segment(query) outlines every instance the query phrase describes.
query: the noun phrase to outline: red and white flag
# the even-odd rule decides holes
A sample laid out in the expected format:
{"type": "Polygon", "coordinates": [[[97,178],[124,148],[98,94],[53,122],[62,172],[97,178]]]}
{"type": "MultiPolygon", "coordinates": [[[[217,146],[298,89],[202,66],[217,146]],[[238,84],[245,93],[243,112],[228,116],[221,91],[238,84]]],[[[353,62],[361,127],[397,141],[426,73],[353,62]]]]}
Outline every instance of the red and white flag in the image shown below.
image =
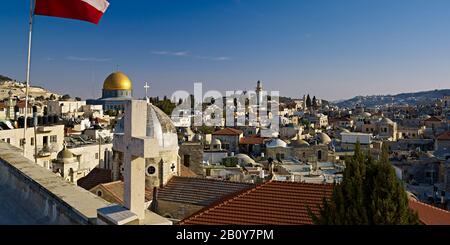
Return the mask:
{"type": "Polygon", "coordinates": [[[82,20],[90,22],[96,24],[98,24],[101,18],[106,11],[109,5],[109,2],[105,0],[36,0],[34,15],[41,15],[57,17],[82,20]]]}

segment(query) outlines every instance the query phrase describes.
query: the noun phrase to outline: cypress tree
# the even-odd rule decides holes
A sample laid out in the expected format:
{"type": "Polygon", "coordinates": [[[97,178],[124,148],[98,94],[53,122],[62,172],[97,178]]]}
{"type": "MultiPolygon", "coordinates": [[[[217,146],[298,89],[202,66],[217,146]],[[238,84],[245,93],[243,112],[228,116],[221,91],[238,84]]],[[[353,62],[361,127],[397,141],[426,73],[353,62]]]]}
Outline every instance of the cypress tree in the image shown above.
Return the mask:
{"type": "Polygon", "coordinates": [[[377,162],[371,157],[370,153],[363,154],[359,143],[356,143],[354,156],[347,160],[342,183],[335,186],[332,196],[329,200],[324,200],[323,204],[319,209],[320,216],[316,216],[309,211],[310,216],[315,224],[330,225],[369,225],[373,224],[377,225],[386,224],[419,224],[418,216],[408,207],[408,198],[402,184],[396,177],[395,172],[389,161],[388,152],[386,147],[383,148],[381,159],[377,162]]]}
{"type": "Polygon", "coordinates": [[[317,105],[317,100],[315,96],[313,96],[312,103],[313,108],[317,108],[318,104],[317,105]]]}
{"type": "Polygon", "coordinates": [[[306,100],[306,104],[307,108],[310,108],[312,104],[311,101],[310,95],[308,93],[306,100]]]}

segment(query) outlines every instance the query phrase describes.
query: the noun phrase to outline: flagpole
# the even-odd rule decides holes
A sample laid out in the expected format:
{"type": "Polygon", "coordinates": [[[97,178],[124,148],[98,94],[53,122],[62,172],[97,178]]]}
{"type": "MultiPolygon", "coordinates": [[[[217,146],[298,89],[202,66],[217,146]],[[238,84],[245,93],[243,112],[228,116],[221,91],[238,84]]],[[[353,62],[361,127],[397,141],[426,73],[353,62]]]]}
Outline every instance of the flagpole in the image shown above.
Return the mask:
{"type": "Polygon", "coordinates": [[[30,76],[31,56],[32,40],[33,20],[34,12],[33,14],[35,0],[30,0],[30,9],[29,26],[28,47],[27,65],[26,76],[26,82],[25,103],[25,118],[24,122],[23,143],[23,154],[25,157],[26,145],[26,136],[27,126],[28,106],[29,88],[30,80],[30,76]]]}

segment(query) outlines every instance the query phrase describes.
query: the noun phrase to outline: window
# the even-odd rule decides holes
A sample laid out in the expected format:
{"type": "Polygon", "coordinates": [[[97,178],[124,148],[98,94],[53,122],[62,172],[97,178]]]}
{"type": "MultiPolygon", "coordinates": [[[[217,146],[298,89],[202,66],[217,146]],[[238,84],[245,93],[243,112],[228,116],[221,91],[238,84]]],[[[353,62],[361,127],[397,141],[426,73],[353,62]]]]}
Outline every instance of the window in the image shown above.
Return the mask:
{"type": "Polygon", "coordinates": [[[25,144],[25,140],[26,139],[22,138],[20,140],[20,146],[23,146],[25,144]]]}
{"type": "Polygon", "coordinates": [[[147,175],[153,175],[156,171],[155,167],[153,166],[148,166],[147,169],[147,175]]]}
{"type": "Polygon", "coordinates": [[[318,160],[322,160],[322,151],[320,150],[317,152],[317,156],[318,160]]]}
{"type": "Polygon", "coordinates": [[[101,190],[99,190],[98,189],[97,194],[100,198],[102,195],[103,194],[101,190]]]}
{"type": "Polygon", "coordinates": [[[33,146],[34,144],[34,138],[33,136],[30,140],[30,145],[33,146]]]}
{"type": "Polygon", "coordinates": [[[56,135],[52,135],[51,137],[50,135],[50,143],[56,143],[57,141],[57,136],[56,135]]]}
{"type": "Polygon", "coordinates": [[[95,153],[95,159],[99,159],[99,153],[95,153]]]}
{"type": "Polygon", "coordinates": [[[184,166],[189,167],[190,165],[190,155],[184,155],[183,160],[183,162],[184,166]]]}

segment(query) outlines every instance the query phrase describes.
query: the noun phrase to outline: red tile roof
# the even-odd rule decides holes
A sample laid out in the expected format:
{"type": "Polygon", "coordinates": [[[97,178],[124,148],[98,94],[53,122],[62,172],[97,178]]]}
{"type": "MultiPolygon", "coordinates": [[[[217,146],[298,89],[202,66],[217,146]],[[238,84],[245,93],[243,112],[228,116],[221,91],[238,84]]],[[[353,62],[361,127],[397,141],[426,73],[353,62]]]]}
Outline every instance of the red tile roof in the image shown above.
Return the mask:
{"type": "MultiPolygon", "coordinates": [[[[20,108],[25,108],[25,103],[26,105],[25,100],[22,100],[18,102],[17,101],[16,106],[18,106],[20,108]]],[[[33,105],[30,103],[28,104],[28,108],[32,108],[33,105]]]]}
{"type": "Polygon", "coordinates": [[[87,190],[89,190],[96,186],[100,184],[112,182],[111,170],[96,168],[94,168],[88,175],[82,178],[77,181],[77,185],[87,190]]]}
{"type": "Polygon", "coordinates": [[[213,135],[239,135],[243,133],[242,131],[237,129],[231,128],[225,128],[220,130],[219,130],[213,133],[213,135]]]}
{"type": "Polygon", "coordinates": [[[425,122],[442,122],[442,119],[438,117],[434,116],[431,117],[425,120],[425,122]]]}
{"type": "Polygon", "coordinates": [[[297,224],[299,225],[312,224],[312,220],[307,211],[309,207],[313,213],[318,214],[319,210],[319,205],[323,204],[323,198],[330,198],[333,190],[333,185],[327,184],[315,184],[286,182],[270,181],[245,192],[235,196],[207,209],[202,210],[181,222],[180,224],[189,225],[195,225],[199,224],[210,225],[225,225],[229,224],[244,225],[260,225],[268,224],[272,225],[289,224],[297,224]]]}
{"type": "Polygon", "coordinates": [[[264,144],[264,141],[267,139],[257,136],[247,136],[249,137],[245,137],[241,138],[239,144],[250,145],[260,144],[264,144]]]}
{"type": "Polygon", "coordinates": [[[255,187],[255,185],[247,183],[217,180],[213,179],[200,178],[184,177],[175,176],[162,188],[158,191],[158,199],[161,200],[198,205],[206,207],[226,197],[233,196],[245,190],[255,187]]]}
{"type": "Polygon", "coordinates": [[[182,164],[180,166],[180,176],[185,177],[197,177],[197,174],[192,171],[192,170],[182,164]]]}
{"type": "MultiPolygon", "coordinates": [[[[107,192],[110,196],[112,196],[116,203],[119,204],[124,204],[124,182],[122,181],[117,181],[113,182],[100,184],[90,190],[91,191],[95,190],[97,187],[101,188],[103,192],[107,192]]],[[[153,196],[153,190],[150,190],[146,188],[145,191],[145,200],[148,201],[152,200],[153,196]]]]}
{"type": "Polygon", "coordinates": [[[437,137],[438,140],[450,140],[450,131],[449,131],[447,132],[446,132],[442,134],[437,137]]]}
{"type": "Polygon", "coordinates": [[[420,222],[426,225],[450,225],[450,212],[418,201],[411,198],[409,200],[409,207],[414,210],[418,212],[418,214],[420,222]]]}

